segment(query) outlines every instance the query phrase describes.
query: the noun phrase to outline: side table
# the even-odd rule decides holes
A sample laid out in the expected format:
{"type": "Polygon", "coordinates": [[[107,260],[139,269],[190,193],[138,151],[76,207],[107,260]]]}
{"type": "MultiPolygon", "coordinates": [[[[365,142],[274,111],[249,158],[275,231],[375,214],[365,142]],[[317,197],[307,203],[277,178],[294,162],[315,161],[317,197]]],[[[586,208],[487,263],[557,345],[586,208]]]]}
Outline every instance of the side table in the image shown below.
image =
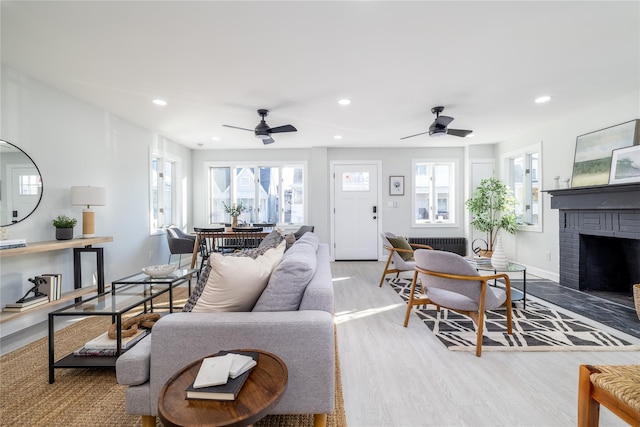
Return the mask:
{"type": "Polygon", "coordinates": [[[521,291],[512,287],[511,286],[512,302],[521,300],[523,303],[523,309],[526,309],[526,266],[517,263],[509,262],[507,268],[503,269],[495,269],[492,265],[482,266],[476,266],[476,269],[480,271],[491,271],[495,273],[509,273],[514,272],[523,274],[523,290],[521,291]]]}
{"type": "Polygon", "coordinates": [[[248,349],[243,351],[254,351],[259,353],[258,361],[240,392],[237,399],[233,401],[223,401],[186,399],[186,388],[191,385],[197,374],[203,359],[194,362],[186,366],[167,381],[160,393],[158,403],[158,412],[160,419],[165,426],[201,426],[212,427],[235,426],[247,426],[263,418],[267,413],[280,399],[286,389],[288,377],[287,365],[277,356],[262,350],[248,349]]]}

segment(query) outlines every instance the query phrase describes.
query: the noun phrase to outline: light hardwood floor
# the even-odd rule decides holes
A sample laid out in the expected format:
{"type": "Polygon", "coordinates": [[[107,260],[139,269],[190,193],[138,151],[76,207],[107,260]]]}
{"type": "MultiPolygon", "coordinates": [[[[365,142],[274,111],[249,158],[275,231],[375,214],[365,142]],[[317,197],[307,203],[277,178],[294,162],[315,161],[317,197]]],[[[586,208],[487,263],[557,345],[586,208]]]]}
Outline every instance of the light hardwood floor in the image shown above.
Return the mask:
{"type": "MultiPolygon", "coordinates": [[[[414,314],[407,329],[403,327],[406,306],[389,286],[377,287],[385,263],[375,262],[333,262],[332,266],[335,294],[337,332],[346,415],[349,427],[480,426],[576,426],[578,370],[579,364],[640,364],[640,352],[486,352],[479,359],[474,352],[455,352],[447,350],[414,314]]],[[[616,416],[601,408],[601,426],[625,426],[616,416]]],[[[640,344],[640,340],[627,336],[627,340],[640,344]]]]}

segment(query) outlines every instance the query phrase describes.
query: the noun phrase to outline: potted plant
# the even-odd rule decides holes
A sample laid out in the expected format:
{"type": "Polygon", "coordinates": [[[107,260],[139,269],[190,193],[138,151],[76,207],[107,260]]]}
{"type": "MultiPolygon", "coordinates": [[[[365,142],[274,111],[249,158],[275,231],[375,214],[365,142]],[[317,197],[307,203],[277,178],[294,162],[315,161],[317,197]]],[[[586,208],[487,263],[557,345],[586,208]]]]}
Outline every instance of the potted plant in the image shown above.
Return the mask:
{"type": "Polygon", "coordinates": [[[482,180],[474,192],[473,197],[466,201],[466,205],[473,216],[471,223],[472,226],[480,231],[487,233],[487,247],[488,251],[485,255],[490,256],[493,252],[500,228],[511,234],[515,234],[517,224],[516,219],[515,208],[518,202],[512,193],[509,187],[496,178],[488,178],[482,180]]]}
{"type": "Polygon", "coordinates": [[[71,218],[65,215],[59,215],[51,221],[56,230],[56,240],[68,240],[73,239],[73,229],[77,223],[77,221],[75,218],[71,218]]]}
{"type": "Polygon", "coordinates": [[[243,212],[247,210],[247,209],[242,203],[236,204],[227,205],[225,202],[222,202],[223,205],[226,213],[230,215],[232,219],[232,227],[236,227],[238,223],[238,216],[243,212]]]}

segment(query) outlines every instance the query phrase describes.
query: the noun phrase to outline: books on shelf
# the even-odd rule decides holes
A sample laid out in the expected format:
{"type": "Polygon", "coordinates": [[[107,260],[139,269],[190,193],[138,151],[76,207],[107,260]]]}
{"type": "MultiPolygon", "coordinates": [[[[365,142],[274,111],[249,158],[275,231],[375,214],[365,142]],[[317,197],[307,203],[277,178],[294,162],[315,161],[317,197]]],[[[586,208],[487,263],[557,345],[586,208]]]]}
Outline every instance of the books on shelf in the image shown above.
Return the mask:
{"type": "MultiPolygon", "coordinates": [[[[113,339],[108,336],[108,332],[104,332],[103,334],[85,343],[84,348],[88,350],[90,349],[95,350],[105,350],[110,349],[115,350],[117,347],[117,339],[113,339]]],[[[125,350],[131,347],[145,336],[148,331],[144,329],[139,329],[135,334],[129,337],[123,337],[121,340],[121,349],[125,350]]]]}
{"type": "Polygon", "coordinates": [[[0,250],[5,249],[16,248],[25,247],[27,246],[26,239],[8,239],[4,240],[0,240],[0,250]]]}
{"type": "Polygon", "coordinates": [[[62,274],[43,274],[38,277],[40,277],[46,281],[46,283],[38,287],[38,290],[42,293],[46,294],[49,298],[49,301],[59,300],[61,296],[62,274]]]}
{"type": "Polygon", "coordinates": [[[25,302],[19,303],[20,302],[12,303],[8,303],[3,309],[3,311],[10,312],[21,312],[26,311],[49,302],[48,296],[42,296],[40,297],[36,297],[32,298],[25,302]]]}
{"type": "Polygon", "coordinates": [[[222,351],[212,357],[204,359],[197,376],[193,383],[186,389],[186,395],[188,399],[223,400],[235,400],[257,362],[259,355],[257,352],[232,352],[222,351]],[[215,373],[220,376],[219,370],[223,371],[227,367],[225,383],[204,387],[196,387],[196,383],[201,384],[206,383],[199,380],[202,373],[202,378],[206,378],[211,374],[215,373]],[[205,363],[209,359],[220,359],[220,362],[209,362],[205,363]],[[215,364],[212,372],[208,370],[215,364]],[[232,372],[235,377],[230,377],[232,372]]]}

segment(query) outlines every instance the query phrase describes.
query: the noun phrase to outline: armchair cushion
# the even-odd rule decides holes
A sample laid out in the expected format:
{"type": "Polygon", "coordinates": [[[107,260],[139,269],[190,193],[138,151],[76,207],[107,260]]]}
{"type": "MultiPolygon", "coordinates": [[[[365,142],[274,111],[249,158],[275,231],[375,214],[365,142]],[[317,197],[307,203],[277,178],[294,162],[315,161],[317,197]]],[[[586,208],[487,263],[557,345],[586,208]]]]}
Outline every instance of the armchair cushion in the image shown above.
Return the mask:
{"type": "MultiPolygon", "coordinates": [[[[394,248],[403,249],[407,249],[413,251],[413,249],[407,241],[402,237],[386,237],[389,242],[394,248]]],[[[403,260],[407,261],[412,260],[414,256],[412,252],[398,252],[398,254],[403,260]]]]}
{"type": "Polygon", "coordinates": [[[267,284],[272,271],[280,262],[284,252],[285,244],[281,244],[277,247],[270,249],[263,255],[255,259],[248,257],[226,257],[218,253],[211,253],[209,260],[211,270],[209,277],[200,297],[191,312],[242,311],[246,312],[251,311],[267,284]]]}

